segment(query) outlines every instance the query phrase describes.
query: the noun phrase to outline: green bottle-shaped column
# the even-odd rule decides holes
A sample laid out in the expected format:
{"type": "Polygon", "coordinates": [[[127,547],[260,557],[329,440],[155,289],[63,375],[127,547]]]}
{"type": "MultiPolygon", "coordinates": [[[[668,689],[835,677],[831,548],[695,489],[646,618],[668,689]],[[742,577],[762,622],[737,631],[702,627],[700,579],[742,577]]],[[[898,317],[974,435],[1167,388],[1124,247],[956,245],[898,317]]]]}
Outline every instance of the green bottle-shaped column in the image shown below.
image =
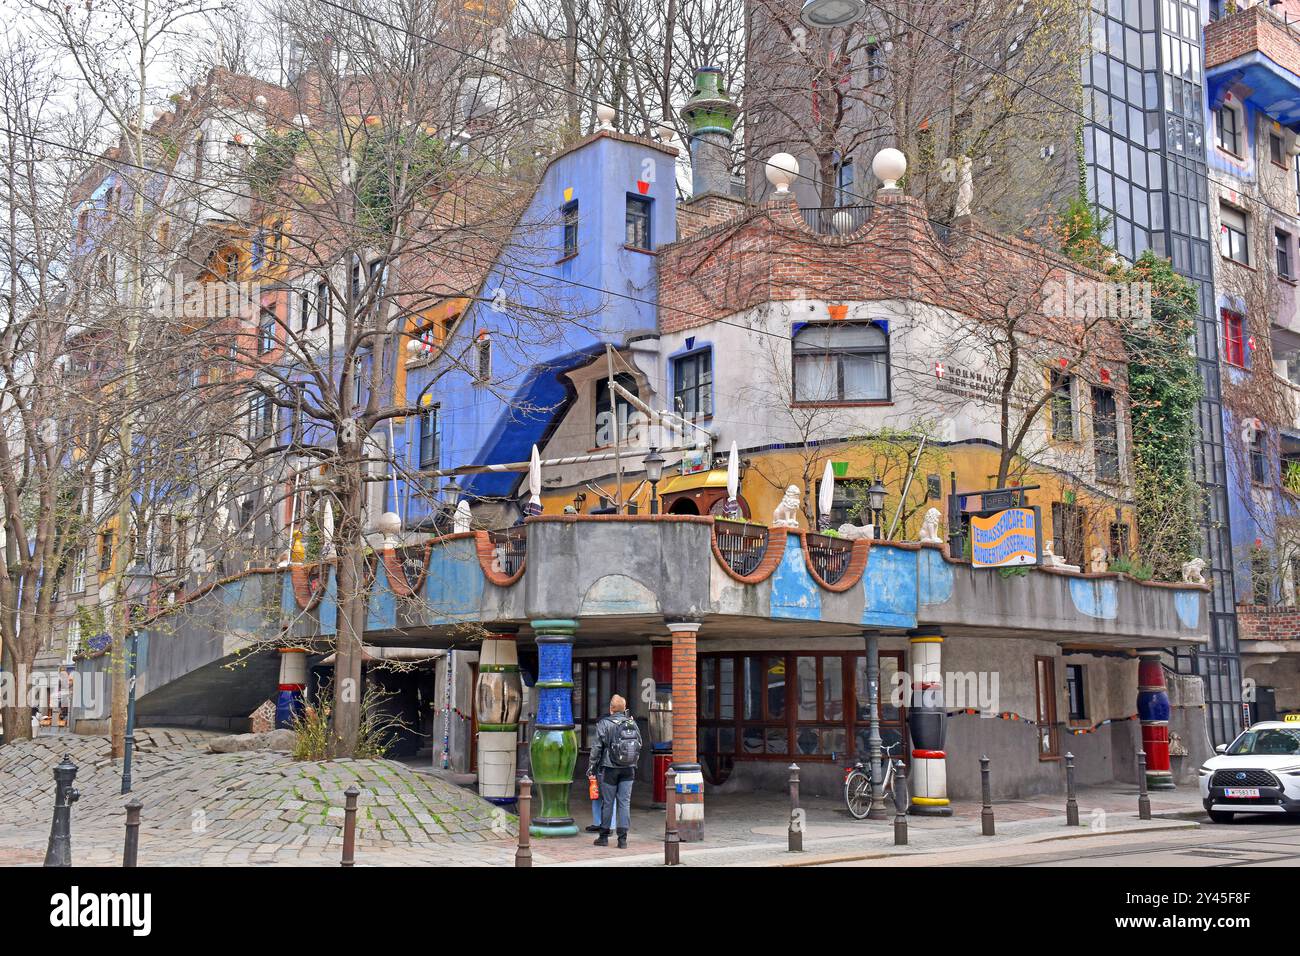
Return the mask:
{"type": "Polygon", "coordinates": [[[537,716],[530,749],[534,788],[539,800],[532,815],[530,834],[541,837],[576,836],[579,830],[568,810],[569,793],[577,759],[578,743],[572,716],[572,649],[577,623],[571,620],[542,620],[532,622],[538,649],[537,716]]]}

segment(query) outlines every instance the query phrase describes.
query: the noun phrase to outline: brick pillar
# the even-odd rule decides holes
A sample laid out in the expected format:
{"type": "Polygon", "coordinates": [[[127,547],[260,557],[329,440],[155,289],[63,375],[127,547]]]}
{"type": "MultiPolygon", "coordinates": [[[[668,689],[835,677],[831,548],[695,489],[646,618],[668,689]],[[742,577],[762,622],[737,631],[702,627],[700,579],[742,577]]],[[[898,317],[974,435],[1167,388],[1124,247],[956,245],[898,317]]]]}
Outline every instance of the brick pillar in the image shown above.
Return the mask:
{"type": "Polygon", "coordinates": [[[701,625],[697,622],[680,621],[667,623],[672,636],[672,694],[673,718],[672,767],[676,774],[677,806],[679,838],[683,842],[701,842],[704,836],[704,805],[702,771],[698,760],[696,635],[701,625]]]}

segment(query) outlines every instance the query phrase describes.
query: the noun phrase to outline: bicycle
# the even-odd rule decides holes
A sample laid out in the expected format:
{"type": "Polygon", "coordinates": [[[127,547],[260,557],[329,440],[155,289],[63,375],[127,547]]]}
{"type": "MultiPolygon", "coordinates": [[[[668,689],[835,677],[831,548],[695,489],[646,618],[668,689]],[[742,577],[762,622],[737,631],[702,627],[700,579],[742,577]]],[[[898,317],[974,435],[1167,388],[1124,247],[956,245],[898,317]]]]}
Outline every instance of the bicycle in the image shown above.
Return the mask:
{"type": "MultiPolygon", "coordinates": [[[[846,805],[851,816],[859,820],[867,818],[872,802],[872,786],[869,757],[867,761],[858,760],[846,775],[844,785],[844,796],[846,805]]],[[[899,745],[895,743],[882,748],[881,766],[882,780],[882,794],[892,794],[894,775],[894,763],[891,758],[893,749],[899,745]]]]}

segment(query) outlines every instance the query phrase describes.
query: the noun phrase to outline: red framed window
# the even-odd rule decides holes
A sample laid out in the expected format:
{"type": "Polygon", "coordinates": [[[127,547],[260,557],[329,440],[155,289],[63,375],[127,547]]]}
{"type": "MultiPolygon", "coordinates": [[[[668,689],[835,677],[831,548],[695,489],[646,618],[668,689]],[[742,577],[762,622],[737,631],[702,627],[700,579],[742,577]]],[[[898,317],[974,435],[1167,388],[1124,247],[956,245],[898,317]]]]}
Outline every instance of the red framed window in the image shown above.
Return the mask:
{"type": "Polygon", "coordinates": [[[1244,320],[1242,314],[1226,309],[1221,309],[1221,316],[1223,331],[1223,359],[1228,363],[1242,368],[1246,368],[1244,320]]]}

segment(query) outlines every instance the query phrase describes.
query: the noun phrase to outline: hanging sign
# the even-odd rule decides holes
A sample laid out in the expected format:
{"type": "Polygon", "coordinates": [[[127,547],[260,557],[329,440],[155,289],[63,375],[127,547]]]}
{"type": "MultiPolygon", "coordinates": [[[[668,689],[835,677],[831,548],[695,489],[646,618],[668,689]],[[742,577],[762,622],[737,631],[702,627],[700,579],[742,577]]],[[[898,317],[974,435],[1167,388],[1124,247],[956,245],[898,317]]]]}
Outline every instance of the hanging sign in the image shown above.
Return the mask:
{"type": "Polygon", "coordinates": [[[985,515],[972,515],[970,521],[972,540],[972,566],[978,568],[995,568],[1038,564],[1041,550],[1041,529],[1037,507],[1015,507],[985,515]]]}

